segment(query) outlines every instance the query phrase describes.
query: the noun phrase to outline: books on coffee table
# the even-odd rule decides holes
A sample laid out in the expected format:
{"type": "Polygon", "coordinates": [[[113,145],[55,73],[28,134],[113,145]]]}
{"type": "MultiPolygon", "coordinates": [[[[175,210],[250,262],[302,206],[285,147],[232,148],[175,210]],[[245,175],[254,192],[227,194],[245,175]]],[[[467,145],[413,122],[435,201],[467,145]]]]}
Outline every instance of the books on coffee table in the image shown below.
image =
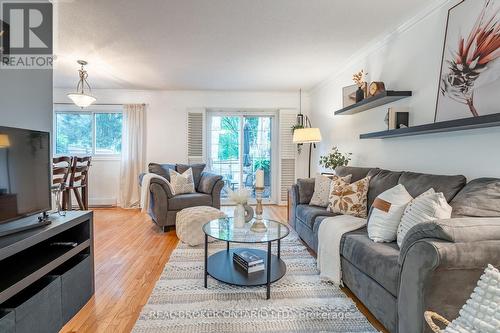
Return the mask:
{"type": "Polygon", "coordinates": [[[261,271],[265,269],[264,260],[257,254],[253,251],[248,249],[240,249],[242,250],[237,250],[233,252],[233,261],[239,266],[244,269],[247,273],[251,273],[261,271]]]}

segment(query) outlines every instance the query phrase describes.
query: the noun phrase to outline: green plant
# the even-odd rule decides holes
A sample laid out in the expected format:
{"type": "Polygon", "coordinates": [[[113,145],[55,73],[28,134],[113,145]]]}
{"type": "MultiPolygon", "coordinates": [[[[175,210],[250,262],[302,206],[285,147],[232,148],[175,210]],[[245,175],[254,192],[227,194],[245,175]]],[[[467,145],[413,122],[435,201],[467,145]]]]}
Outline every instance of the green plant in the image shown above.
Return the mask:
{"type": "Polygon", "coordinates": [[[330,154],[324,156],[320,156],[320,159],[319,164],[324,167],[328,169],[334,169],[338,166],[347,166],[351,158],[352,153],[341,153],[338,149],[337,147],[333,147],[331,153],[328,153],[330,154]]]}
{"type": "Polygon", "coordinates": [[[254,170],[262,169],[265,173],[270,171],[270,160],[266,159],[258,159],[254,160],[254,170]]]}
{"type": "MultiPolygon", "coordinates": [[[[304,127],[304,126],[300,124],[296,124],[294,125],[293,125],[291,129],[292,129],[292,135],[296,129],[303,129],[304,127]]],[[[300,154],[302,150],[302,144],[297,144],[297,150],[298,154],[300,154]]]]}
{"type": "Polygon", "coordinates": [[[301,129],[305,127],[304,126],[299,124],[296,124],[291,127],[292,133],[297,129],[301,129]]]}

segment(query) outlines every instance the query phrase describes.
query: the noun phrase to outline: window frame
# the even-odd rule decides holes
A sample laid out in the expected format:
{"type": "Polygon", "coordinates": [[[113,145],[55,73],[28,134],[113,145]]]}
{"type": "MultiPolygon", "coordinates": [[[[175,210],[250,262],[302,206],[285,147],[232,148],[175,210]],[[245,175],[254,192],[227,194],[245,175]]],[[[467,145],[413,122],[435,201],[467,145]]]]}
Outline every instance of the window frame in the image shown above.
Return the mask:
{"type": "MultiPolygon", "coordinates": [[[[55,157],[67,155],[57,153],[56,147],[57,139],[57,114],[80,114],[91,115],[92,119],[92,126],[91,130],[92,140],[91,155],[93,159],[98,160],[119,160],[121,157],[121,152],[117,154],[96,154],[96,114],[118,113],[123,114],[123,110],[115,107],[110,109],[106,108],[93,108],[82,110],[81,109],[75,110],[74,108],[65,106],[54,110],[53,122],[53,126],[54,138],[52,145],[53,145],[53,154],[55,157]]],[[[122,133],[123,136],[123,130],[122,133]]]]}

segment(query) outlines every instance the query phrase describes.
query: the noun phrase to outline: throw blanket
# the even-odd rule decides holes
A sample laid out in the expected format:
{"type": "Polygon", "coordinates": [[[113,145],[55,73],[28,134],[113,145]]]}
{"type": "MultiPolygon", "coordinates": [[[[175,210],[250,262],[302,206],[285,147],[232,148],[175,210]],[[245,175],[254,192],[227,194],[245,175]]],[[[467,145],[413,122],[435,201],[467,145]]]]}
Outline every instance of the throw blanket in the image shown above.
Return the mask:
{"type": "Polygon", "coordinates": [[[143,176],[141,184],[141,202],[140,200],[141,207],[141,211],[146,213],[150,204],[150,199],[151,193],[149,189],[151,180],[157,178],[162,180],[165,181],[170,188],[172,192],[172,194],[175,194],[171,185],[169,181],[165,178],[161,176],[154,173],[148,173],[143,176]]]}
{"type": "Polygon", "coordinates": [[[318,231],[318,240],[317,263],[321,278],[331,281],[338,286],[342,285],[341,277],[340,242],[343,235],[348,232],[356,230],[365,226],[367,222],[366,219],[345,215],[338,215],[340,216],[329,217],[324,220],[321,224],[318,231]]]}

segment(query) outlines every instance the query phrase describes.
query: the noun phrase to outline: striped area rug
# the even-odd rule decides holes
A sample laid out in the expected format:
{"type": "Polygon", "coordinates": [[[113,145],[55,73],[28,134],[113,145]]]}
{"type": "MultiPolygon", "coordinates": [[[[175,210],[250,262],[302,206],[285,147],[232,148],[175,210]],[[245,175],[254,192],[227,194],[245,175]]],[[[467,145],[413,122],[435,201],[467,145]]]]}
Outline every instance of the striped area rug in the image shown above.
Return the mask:
{"type": "MultiPolygon", "coordinates": [[[[281,243],[281,257],[287,265],[287,272],[283,278],[271,285],[271,300],[265,300],[266,287],[238,287],[220,283],[209,276],[207,290],[203,285],[204,261],[204,246],[192,247],[180,243],[174,251],[132,331],[136,333],[170,332],[181,333],[210,332],[377,332],[359,311],[353,302],[336,286],[319,278],[315,260],[301,243],[295,233],[291,232],[281,243]]],[[[209,253],[224,250],[226,246],[222,241],[209,244],[209,253]]],[[[254,248],[266,249],[266,245],[262,245],[254,248]]]]}

